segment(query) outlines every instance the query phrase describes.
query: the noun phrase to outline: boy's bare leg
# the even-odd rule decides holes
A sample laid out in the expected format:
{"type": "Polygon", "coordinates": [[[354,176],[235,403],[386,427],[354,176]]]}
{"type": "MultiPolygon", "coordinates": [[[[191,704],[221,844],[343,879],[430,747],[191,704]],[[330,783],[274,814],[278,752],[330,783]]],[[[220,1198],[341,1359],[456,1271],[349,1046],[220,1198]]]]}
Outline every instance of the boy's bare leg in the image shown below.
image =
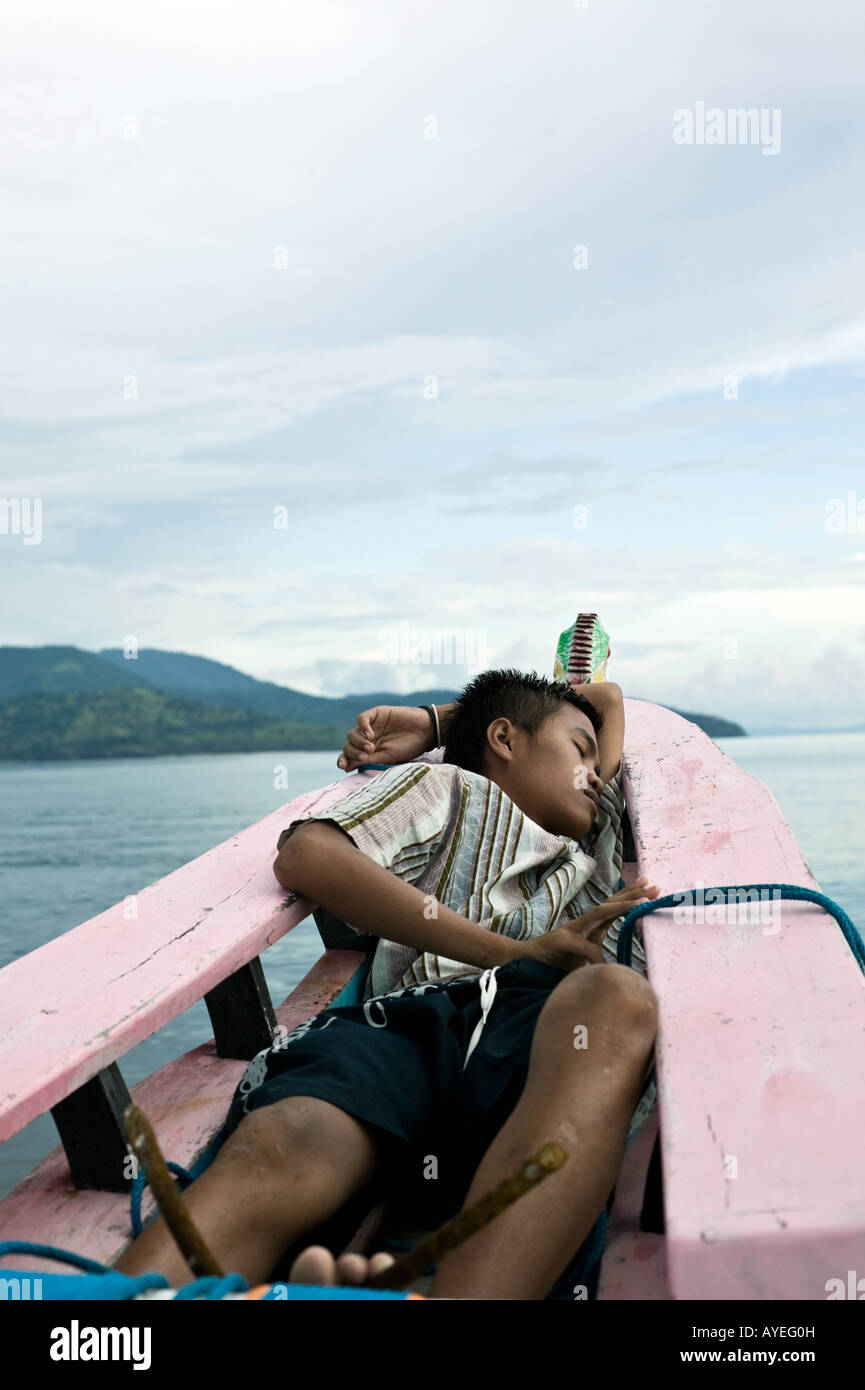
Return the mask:
{"type": "MultiPolygon", "coordinates": [[[[520,1101],[482,1160],[464,1202],[468,1206],[514,1170],[544,1143],[557,1138],[569,1152],[568,1164],[441,1262],[428,1296],[441,1298],[542,1299],[588,1233],[613,1186],[623,1154],[628,1127],[653,1046],[656,1016],[654,995],[644,980],[624,966],[584,966],[562,979],[541,1011],[534,1033],[527,1081],[520,1101]],[[574,1050],[574,1026],[580,1022],[588,1028],[588,1048],[574,1050]]],[[[285,1249],[331,1215],[374,1177],[379,1156],[372,1131],[336,1107],[312,1097],[294,1097],[250,1114],[226,1142],[211,1167],[184,1194],[190,1211],[223,1269],[241,1272],[251,1284],[266,1280],[285,1249]]],[[[114,1264],[119,1271],[131,1274],[157,1269],[176,1287],[192,1277],[163,1221],[158,1217],[114,1264]]],[[[296,1258],[290,1276],[304,1283],[361,1282],[367,1271],[360,1256],[344,1256],[338,1264],[322,1247],[309,1247],[296,1258]]],[[[370,1274],[391,1257],[375,1256],[370,1274]]]]}
{"type": "MultiPolygon", "coordinates": [[[[373,1131],[334,1105],[314,1097],[295,1096],[251,1112],[226,1141],[209,1168],[183,1194],[191,1216],[222,1269],[241,1273],[251,1285],[266,1281],[280,1256],[306,1232],[333,1215],[348,1199],[372,1181],[380,1158],[373,1131]]],[[[113,1267],[126,1274],[158,1271],[176,1288],[193,1278],[162,1218],[158,1216],[127,1249],[113,1267]]],[[[302,1282],[314,1282],[320,1261],[308,1254],[300,1269],[306,1272],[302,1282]]],[[[346,1256],[345,1279],[352,1283],[351,1257],[346,1256]]]]}
{"type": "Polygon", "coordinates": [[[655,995],[645,980],[627,966],[587,965],[567,974],[551,993],[539,1016],[533,1036],[527,1080],[519,1102],[485,1154],[464,1200],[467,1207],[516,1170],[547,1141],[558,1141],[570,1156],[561,1170],[550,1175],[440,1263],[428,1293],[429,1298],[543,1299],[586,1238],[613,1188],[624,1153],[628,1129],[653,1049],[657,1018],[655,995]],[[587,1048],[574,1048],[574,1027],[580,1023],[588,1028],[587,1048]]]}

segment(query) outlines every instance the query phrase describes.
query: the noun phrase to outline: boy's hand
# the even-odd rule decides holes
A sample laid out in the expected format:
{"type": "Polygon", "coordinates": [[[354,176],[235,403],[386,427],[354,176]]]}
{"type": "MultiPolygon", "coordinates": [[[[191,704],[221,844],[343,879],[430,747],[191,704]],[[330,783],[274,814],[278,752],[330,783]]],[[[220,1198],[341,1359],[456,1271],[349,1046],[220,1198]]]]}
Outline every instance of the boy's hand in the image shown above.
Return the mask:
{"type": "Polygon", "coordinates": [[[337,766],[348,773],[370,761],[394,765],[410,761],[431,749],[433,736],[430,717],[424,709],[414,706],[376,706],[357,715],[355,727],[349,731],[342,751],[337,760],[337,766]]]}
{"type": "Polygon", "coordinates": [[[646,875],[614,893],[602,904],[574,920],[566,921],[550,931],[527,942],[521,954],[568,972],[586,963],[604,964],[605,960],[601,948],[601,943],[611,923],[623,916],[639,903],[659,897],[659,889],[656,885],[647,886],[646,875]]]}

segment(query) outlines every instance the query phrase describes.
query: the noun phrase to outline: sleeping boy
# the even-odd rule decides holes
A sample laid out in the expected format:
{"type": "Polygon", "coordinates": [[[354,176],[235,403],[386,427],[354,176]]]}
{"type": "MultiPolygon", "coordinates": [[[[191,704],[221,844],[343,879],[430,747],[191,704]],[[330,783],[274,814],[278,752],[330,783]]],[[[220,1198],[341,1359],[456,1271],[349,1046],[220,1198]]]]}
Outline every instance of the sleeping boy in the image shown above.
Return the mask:
{"type": "MultiPolygon", "coordinates": [[[[373,1184],[425,1181],[443,1218],[475,1202],[550,1140],[569,1154],[565,1164],[438,1263],[428,1298],[543,1299],[591,1231],[615,1183],[629,1134],[645,1106],[657,1021],[655,996],[642,972],[612,963],[607,932],[634,905],[659,894],[644,878],[614,892],[584,848],[601,813],[605,784],[618,783],[624,730],[622,691],[607,681],[577,688],[509,670],[485,672],[441,710],[443,761],[421,761],[416,710],[378,709],[361,715],[339,762],[347,771],[366,762],[414,758],[380,772],[338,803],[290,824],[280,837],[274,870],[279,883],[377,940],[362,1003],[327,1008],[253,1059],[233,1096],[216,1159],[184,1194],[192,1216],[220,1264],[256,1283],[267,1281],[282,1255],[373,1184]]],[[[296,1257],[289,1276],[300,1283],[360,1283],[391,1260],[387,1254],[334,1256],[313,1245],[296,1257]]],[[[158,1217],[118,1260],[117,1268],[129,1274],[156,1269],[178,1286],[189,1277],[164,1223],[158,1217]]]]}

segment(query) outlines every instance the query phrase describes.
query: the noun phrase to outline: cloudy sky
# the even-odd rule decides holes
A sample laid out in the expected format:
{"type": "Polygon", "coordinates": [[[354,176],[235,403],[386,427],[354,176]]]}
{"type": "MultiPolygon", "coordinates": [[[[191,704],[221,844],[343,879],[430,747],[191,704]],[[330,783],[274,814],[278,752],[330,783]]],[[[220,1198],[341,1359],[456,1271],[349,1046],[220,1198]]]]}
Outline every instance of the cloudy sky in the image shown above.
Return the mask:
{"type": "Polygon", "coordinates": [[[391,0],[218,3],[5,0],[0,51],[0,281],[4,327],[0,363],[0,573],[3,643],[152,646],[204,654],[265,678],[320,693],[458,685],[480,663],[550,671],[556,637],[580,610],[598,611],[612,635],[611,675],[633,695],[738,718],[749,728],[860,722],[865,684],[865,381],[865,106],[862,1],[716,0],[542,0],[391,0]],[[412,661],[398,634],[455,633],[437,666],[412,661]],[[698,132],[700,111],[763,110],[765,132],[731,123],[698,132]],[[674,136],[682,113],[693,113],[693,143],[674,136]]]}

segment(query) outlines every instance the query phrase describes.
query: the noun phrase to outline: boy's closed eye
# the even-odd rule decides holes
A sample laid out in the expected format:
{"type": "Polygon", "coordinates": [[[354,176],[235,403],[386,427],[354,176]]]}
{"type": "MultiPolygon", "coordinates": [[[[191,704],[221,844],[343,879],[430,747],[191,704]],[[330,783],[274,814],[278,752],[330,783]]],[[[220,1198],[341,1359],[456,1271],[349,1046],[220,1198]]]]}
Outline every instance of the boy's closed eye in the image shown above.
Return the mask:
{"type": "Polygon", "coordinates": [[[596,755],[594,769],[595,774],[600,778],[600,764],[597,747],[592,740],[591,748],[589,748],[587,739],[581,740],[575,737],[574,741],[575,745],[580,752],[584,761],[593,751],[596,755]]]}

